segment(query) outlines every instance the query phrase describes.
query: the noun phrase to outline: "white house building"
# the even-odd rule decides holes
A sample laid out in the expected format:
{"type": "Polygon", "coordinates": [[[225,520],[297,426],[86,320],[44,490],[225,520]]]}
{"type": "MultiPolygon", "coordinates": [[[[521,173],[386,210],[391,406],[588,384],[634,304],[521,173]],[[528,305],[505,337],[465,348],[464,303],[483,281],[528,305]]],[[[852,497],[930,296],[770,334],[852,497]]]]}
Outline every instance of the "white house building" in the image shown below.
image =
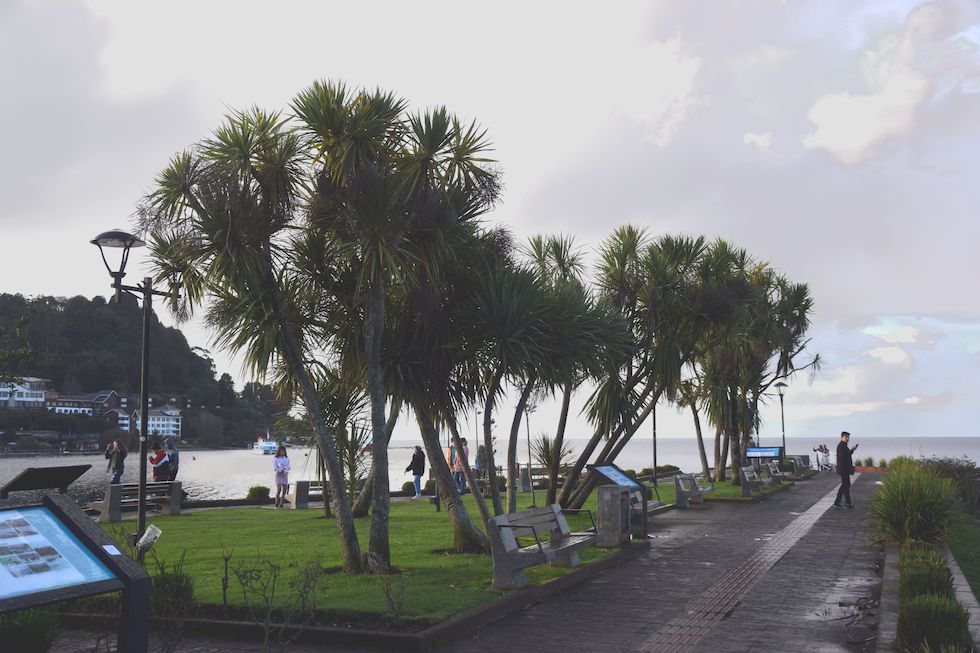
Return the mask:
{"type": "MultiPolygon", "coordinates": [[[[151,408],[148,412],[148,423],[147,428],[149,437],[159,437],[161,440],[170,436],[179,441],[181,437],[181,410],[172,406],[165,406],[161,408],[151,408]]],[[[131,422],[132,430],[138,434],[141,424],[141,418],[140,409],[133,411],[131,422]]]]}
{"type": "Polygon", "coordinates": [[[33,377],[24,377],[17,383],[8,380],[0,379],[0,409],[20,409],[41,408],[45,407],[45,397],[49,380],[33,377]]]}

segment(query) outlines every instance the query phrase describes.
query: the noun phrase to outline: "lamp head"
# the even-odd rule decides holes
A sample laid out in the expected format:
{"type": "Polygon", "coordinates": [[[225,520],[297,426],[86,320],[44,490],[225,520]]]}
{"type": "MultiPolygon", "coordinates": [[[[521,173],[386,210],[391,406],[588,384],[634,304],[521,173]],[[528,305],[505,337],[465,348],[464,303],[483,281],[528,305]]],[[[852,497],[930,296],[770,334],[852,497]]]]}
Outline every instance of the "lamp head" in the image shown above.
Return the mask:
{"type": "Polygon", "coordinates": [[[785,393],[785,388],[789,387],[785,383],[781,382],[777,382],[775,385],[778,394],[781,398],[785,393]]]}
{"type": "Polygon", "coordinates": [[[94,245],[98,246],[104,263],[114,281],[113,286],[116,290],[118,299],[120,282],[125,275],[125,270],[131,248],[145,246],[145,242],[134,235],[119,229],[114,229],[100,234],[90,241],[94,245]],[[118,270],[113,270],[106,257],[104,248],[119,248],[123,249],[118,270]]]}

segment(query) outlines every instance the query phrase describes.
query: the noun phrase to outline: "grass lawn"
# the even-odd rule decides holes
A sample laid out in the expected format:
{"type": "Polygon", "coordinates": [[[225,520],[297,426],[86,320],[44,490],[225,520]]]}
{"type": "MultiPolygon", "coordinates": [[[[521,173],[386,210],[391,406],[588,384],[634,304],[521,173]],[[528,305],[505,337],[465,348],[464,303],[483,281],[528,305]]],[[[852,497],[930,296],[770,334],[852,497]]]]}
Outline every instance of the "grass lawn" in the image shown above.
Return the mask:
{"type": "MultiPolygon", "coordinates": [[[[335,522],[324,518],[321,510],[276,510],[260,508],[226,508],[188,513],[178,516],[158,516],[148,519],[163,531],[153,551],[160,561],[173,562],[185,553],[185,569],[195,580],[195,599],[202,604],[222,605],[223,547],[233,554],[229,567],[266,558],[284,567],[276,603],[285,608],[292,598],[285,581],[295,577],[298,569],[316,557],[333,572],[327,577],[324,597],[317,601],[320,610],[340,614],[385,616],[390,613],[379,576],[350,575],[339,572],[339,549],[335,522]]],[[[445,509],[437,514],[432,504],[421,500],[392,503],[390,518],[390,542],[393,566],[400,570],[394,585],[404,582],[403,619],[436,622],[498,598],[503,592],[491,590],[492,564],[489,555],[447,553],[454,537],[445,509]]],[[[526,570],[530,583],[542,583],[568,573],[569,570],[542,565],[526,570]]],[[[578,551],[583,563],[611,555],[614,551],[591,547],[578,551]]],[[[362,550],[366,550],[370,526],[369,518],[355,520],[362,550]]],[[[242,604],[242,591],[230,571],[229,604],[242,604]]],[[[569,520],[573,530],[592,524],[587,515],[576,515],[569,520]]],[[[115,537],[131,528],[131,523],[107,525],[105,530],[115,537]]],[[[530,506],[530,494],[519,495],[519,510],[530,506]]],[[[468,509],[478,522],[479,517],[471,496],[466,496],[468,509]]],[[[595,496],[584,508],[595,510],[595,496]]],[[[152,559],[148,559],[147,570],[156,571],[152,559]]],[[[544,494],[538,491],[538,506],[543,503],[544,494]]]]}
{"type": "Polygon", "coordinates": [[[975,596],[980,597],[980,523],[975,516],[967,514],[961,514],[955,521],[947,535],[947,541],[961,569],[969,582],[975,596]]]}

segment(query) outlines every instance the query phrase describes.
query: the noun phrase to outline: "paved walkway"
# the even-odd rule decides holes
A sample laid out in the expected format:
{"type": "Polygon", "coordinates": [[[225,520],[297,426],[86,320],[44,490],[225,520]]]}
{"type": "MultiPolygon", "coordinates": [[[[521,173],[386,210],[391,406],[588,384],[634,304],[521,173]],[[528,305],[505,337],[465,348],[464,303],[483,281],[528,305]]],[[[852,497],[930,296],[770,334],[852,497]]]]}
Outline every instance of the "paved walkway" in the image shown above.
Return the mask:
{"type": "MultiPolygon", "coordinates": [[[[664,651],[872,651],[879,582],[877,568],[882,554],[866,534],[866,506],[878,475],[866,474],[857,477],[852,490],[857,509],[831,508],[839,477],[825,473],[754,504],[709,503],[686,510],[675,510],[654,517],[654,543],[649,553],[545,602],[529,607],[439,649],[443,653],[496,653],[520,643],[521,648],[641,652],[664,651]]],[[[259,644],[192,638],[181,645],[181,651],[258,651],[259,644]]],[[[91,636],[78,632],[65,635],[56,651],[92,651],[91,636]]],[[[289,651],[341,653],[358,650],[325,646],[294,646],[289,651]]]]}

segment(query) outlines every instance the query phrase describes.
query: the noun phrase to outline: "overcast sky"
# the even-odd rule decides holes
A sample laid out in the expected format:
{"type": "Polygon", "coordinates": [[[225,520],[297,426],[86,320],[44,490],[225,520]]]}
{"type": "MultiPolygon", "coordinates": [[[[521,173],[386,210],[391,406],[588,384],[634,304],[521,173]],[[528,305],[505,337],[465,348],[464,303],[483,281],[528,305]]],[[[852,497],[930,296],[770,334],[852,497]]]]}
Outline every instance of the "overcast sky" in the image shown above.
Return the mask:
{"type": "MultiPolygon", "coordinates": [[[[826,360],[816,379],[793,378],[786,400],[786,434],[830,440],[843,427],[860,436],[980,435],[974,420],[980,400],[980,295],[969,280],[979,278],[980,6],[975,2],[738,1],[626,3],[468,2],[75,2],[6,0],[0,6],[0,124],[5,125],[0,158],[0,291],[64,296],[108,294],[109,279],[90,239],[105,228],[130,226],[134,206],[172,154],[207,135],[229,109],[253,105],[278,110],[310,82],[326,78],[396,91],[418,109],[439,104],[486,127],[504,172],[505,200],[489,219],[505,224],[521,239],[535,233],[566,233],[587,249],[627,221],[657,233],[683,233],[727,238],[811,288],[816,301],[811,348],[826,360]]],[[[660,411],[660,435],[692,434],[691,420],[668,408],[660,411]]],[[[763,441],[779,434],[778,402],[764,412],[763,441]]],[[[532,420],[533,433],[553,426],[555,409],[542,405],[532,420]]],[[[184,329],[192,345],[210,347],[207,334],[196,324],[184,329]]],[[[234,359],[215,351],[219,368],[244,381],[234,359]]],[[[571,427],[576,436],[589,433],[581,419],[571,427]]]]}

